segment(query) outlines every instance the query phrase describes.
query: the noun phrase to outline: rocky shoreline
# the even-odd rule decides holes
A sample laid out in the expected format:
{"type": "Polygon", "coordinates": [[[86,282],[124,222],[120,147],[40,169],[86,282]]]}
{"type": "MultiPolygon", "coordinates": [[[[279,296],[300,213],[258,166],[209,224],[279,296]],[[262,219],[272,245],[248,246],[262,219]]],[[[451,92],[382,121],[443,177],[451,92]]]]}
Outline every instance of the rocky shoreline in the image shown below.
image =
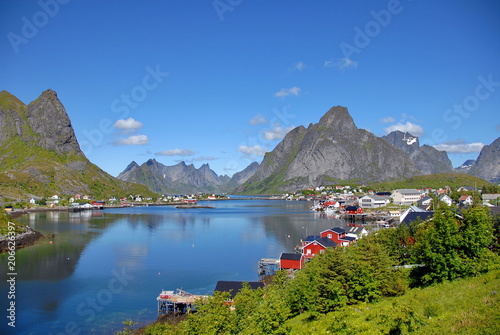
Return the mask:
{"type": "MultiPolygon", "coordinates": [[[[34,230],[30,227],[26,225],[25,231],[16,235],[15,240],[15,248],[17,249],[22,248],[33,245],[38,240],[44,236],[39,232],[34,230]]],[[[7,237],[2,237],[0,240],[0,253],[4,252],[9,251],[9,241],[12,241],[7,237]]]]}

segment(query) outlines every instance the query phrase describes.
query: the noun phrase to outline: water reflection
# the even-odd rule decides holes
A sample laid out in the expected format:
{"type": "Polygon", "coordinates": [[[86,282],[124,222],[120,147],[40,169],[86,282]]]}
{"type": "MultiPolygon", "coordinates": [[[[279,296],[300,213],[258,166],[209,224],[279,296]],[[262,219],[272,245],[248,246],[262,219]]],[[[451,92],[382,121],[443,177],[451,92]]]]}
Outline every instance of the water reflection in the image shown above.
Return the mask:
{"type": "MultiPolygon", "coordinates": [[[[292,252],[305,236],[314,234],[340,224],[340,221],[311,213],[308,202],[235,200],[210,203],[216,209],[196,209],[184,210],[171,207],[142,207],[70,213],[66,212],[52,212],[31,214],[20,218],[23,224],[28,224],[45,235],[55,234],[54,238],[45,237],[37,245],[17,251],[19,305],[23,307],[19,319],[18,332],[63,333],[66,322],[76,322],[84,334],[109,324],[121,327],[121,321],[131,318],[137,321],[153,321],[156,317],[156,307],[155,298],[160,290],[182,288],[195,294],[211,294],[218,280],[258,280],[257,263],[261,258],[278,258],[281,252],[292,252]],[[98,296],[114,276],[113,271],[125,271],[134,275],[134,280],[130,280],[120,293],[113,296],[112,302],[105,306],[90,323],[88,317],[77,312],[81,303],[98,296]]],[[[1,293],[6,291],[5,274],[2,270],[0,287],[1,293]]],[[[5,267],[6,258],[4,253],[0,258],[0,266],[5,267]]],[[[114,329],[105,329],[102,333],[112,333],[114,329]]],[[[4,308],[4,298],[0,303],[0,308],[4,308]]],[[[0,325],[0,334],[5,330],[0,325]]]]}

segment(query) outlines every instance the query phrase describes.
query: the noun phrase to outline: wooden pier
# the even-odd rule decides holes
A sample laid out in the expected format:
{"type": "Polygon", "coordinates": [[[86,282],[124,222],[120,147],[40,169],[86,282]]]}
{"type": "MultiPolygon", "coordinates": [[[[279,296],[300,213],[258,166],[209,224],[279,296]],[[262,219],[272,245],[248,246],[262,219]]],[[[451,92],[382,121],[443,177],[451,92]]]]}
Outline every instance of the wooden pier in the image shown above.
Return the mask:
{"type": "Polygon", "coordinates": [[[158,315],[167,314],[178,315],[187,313],[193,310],[198,299],[208,298],[206,295],[195,295],[182,290],[183,289],[178,289],[177,292],[171,291],[162,291],[157,298],[158,306],[158,315]]]}
{"type": "Polygon", "coordinates": [[[259,261],[258,266],[258,271],[259,279],[261,280],[266,276],[270,275],[274,275],[279,268],[280,267],[280,263],[279,259],[263,258],[259,261]]]}

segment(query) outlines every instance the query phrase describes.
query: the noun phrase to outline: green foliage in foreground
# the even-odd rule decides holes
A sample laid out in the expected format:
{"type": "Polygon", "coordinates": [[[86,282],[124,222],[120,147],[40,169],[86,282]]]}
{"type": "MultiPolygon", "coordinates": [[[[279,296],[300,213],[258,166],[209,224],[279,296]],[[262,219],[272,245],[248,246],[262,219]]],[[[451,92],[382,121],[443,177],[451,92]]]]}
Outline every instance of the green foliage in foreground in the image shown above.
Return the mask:
{"type": "Polygon", "coordinates": [[[16,225],[11,225],[10,230],[9,229],[9,222],[13,222],[9,214],[6,213],[2,207],[0,207],[0,238],[4,236],[7,236],[9,231],[12,231],[16,233],[21,233],[25,231],[24,227],[16,223],[14,224],[16,225]]]}
{"type": "Polygon", "coordinates": [[[198,311],[176,325],[164,324],[155,324],[145,329],[144,334],[318,334],[326,333],[345,334],[406,334],[410,332],[436,334],[454,333],[461,334],[489,334],[500,333],[500,313],[498,309],[500,281],[500,257],[493,249],[498,236],[487,208],[474,206],[459,217],[446,207],[435,214],[433,220],[408,226],[402,225],[396,229],[387,229],[364,238],[352,247],[330,249],[315,257],[291,279],[282,271],[274,277],[273,284],[255,291],[245,288],[236,296],[234,305],[225,304],[228,294],[216,293],[199,304],[198,311]],[[410,268],[400,266],[405,264],[421,264],[410,268]]]}

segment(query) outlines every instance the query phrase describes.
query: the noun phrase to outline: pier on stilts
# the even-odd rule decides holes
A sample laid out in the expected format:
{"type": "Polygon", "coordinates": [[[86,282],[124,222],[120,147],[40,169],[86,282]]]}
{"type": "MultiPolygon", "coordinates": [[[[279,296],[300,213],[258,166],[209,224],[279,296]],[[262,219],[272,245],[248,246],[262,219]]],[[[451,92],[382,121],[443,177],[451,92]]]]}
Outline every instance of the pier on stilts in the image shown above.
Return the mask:
{"type": "Polygon", "coordinates": [[[266,276],[270,275],[274,275],[278,269],[279,269],[280,265],[279,259],[263,258],[259,261],[258,266],[258,271],[259,279],[261,280],[266,276]]]}
{"type": "Polygon", "coordinates": [[[162,291],[157,298],[158,306],[158,315],[168,314],[175,315],[173,316],[188,313],[195,309],[195,305],[197,300],[208,297],[205,295],[195,295],[187,292],[181,289],[178,289],[177,292],[171,291],[162,291]]]}

